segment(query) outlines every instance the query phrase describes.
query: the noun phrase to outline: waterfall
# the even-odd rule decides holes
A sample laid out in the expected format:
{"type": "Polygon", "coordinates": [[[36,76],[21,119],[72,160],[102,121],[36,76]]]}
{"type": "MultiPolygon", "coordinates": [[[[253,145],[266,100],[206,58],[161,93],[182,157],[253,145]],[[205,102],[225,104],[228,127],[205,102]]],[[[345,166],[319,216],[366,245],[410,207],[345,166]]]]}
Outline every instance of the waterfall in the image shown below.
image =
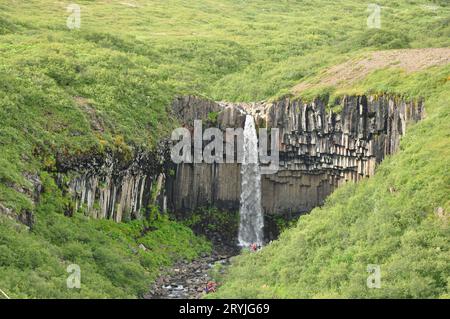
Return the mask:
{"type": "Polygon", "coordinates": [[[261,177],[258,156],[258,140],[253,117],[247,114],[244,129],[244,151],[241,169],[241,185],[240,208],[240,220],[239,233],[238,237],[240,246],[247,247],[252,244],[256,244],[261,247],[263,243],[263,230],[264,222],[261,204],[261,177]]]}

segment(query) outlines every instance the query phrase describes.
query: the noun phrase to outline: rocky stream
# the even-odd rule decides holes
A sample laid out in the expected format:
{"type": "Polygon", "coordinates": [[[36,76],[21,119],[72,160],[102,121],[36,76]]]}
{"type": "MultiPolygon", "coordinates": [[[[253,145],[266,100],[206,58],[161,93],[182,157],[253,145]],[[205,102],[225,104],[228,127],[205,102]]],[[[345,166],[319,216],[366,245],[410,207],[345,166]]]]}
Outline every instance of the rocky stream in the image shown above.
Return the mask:
{"type": "Polygon", "coordinates": [[[218,283],[213,282],[210,273],[211,269],[217,264],[228,265],[231,257],[236,253],[228,252],[214,252],[209,255],[205,254],[193,261],[182,261],[177,263],[171,268],[167,270],[158,278],[148,294],[143,297],[146,299],[199,299],[208,293],[213,293],[213,291],[207,292],[208,283],[210,283],[210,288],[215,288],[218,283]]]}

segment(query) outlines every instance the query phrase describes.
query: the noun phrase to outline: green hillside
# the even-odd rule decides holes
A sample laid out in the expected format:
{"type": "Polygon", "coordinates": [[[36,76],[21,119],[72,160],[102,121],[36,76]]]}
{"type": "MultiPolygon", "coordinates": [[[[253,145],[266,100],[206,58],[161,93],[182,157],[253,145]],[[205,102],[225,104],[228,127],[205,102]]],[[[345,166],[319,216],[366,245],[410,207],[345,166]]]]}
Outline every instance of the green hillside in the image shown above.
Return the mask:
{"type": "Polygon", "coordinates": [[[450,94],[450,66],[444,68],[409,76],[384,71],[374,75],[361,88],[383,89],[388,85],[392,89],[400,89],[412,96],[419,94],[426,99],[427,118],[415,125],[409,127],[406,136],[401,140],[400,152],[384,160],[378,168],[374,177],[356,184],[348,184],[335,191],[327,200],[325,205],[300,218],[295,227],[284,232],[279,239],[256,253],[247,253],[235,259],[225,278],[217,278],[225,284],[214,297],[223,298],[450,298],[450,230],[449,225],[450,195],[450,94]],[[367,287],[368,265],[379,265],[381,272],[381,289],[371,289],[367,287]]]}
{"type": "MultiPolygon", "coordinates": [[[[190,259],[211,248],[207,242],[194,236],[189,229],[163,216],[149,220],[121,224],[91,220],[80,213],[73,217],[64,217],[64,206],[69,199],[57,189],[51,176],[57,156],[68,158],[110,151],[132,154],[136,148],[150,149],[177,124],[167,110],[171,100],[178,94],[194,94],[218,100],[247,101],[266,99],[284,94],[300,82],[317,78],[328,67],[375,50],[450,46],[450,8],[446,0],[421,0],[377,1],[382,7],[382,29],[368,29],[366,25],[368,1],[353,0],[337,1],[314,0],[292,1],[243,0],[155,1],[77,1],[81,8],[81,29],[69,30],[66,25],[68,2],[37,0],[23,1],[3,0],[0,4],[0,208],[16,215],[29,211],[34,213],[37,222],[31,230],[0,214],[0,288],[12,297],[137,297],[143,293],[162,267],[184,258],[190,259]],[[75,262],[88,270],[82,291],[67,291],[65,282],[67,265],[75,262]],[[32,185],[24,176],[30,173],[39,175],[45,184],[41,202],[36,205],[31,201],[32,185]],[[136,247],[143,242],[154,250],[142,252],[136,247]],[[158,230],[142,234],[149,226],[158,230]]],[[[402,93],[425,97],[428,118],[413,128],[402,143],[402,151],[384,163],[373,180],[345,187],[332,196],[326,206],[301,219],[298,227],[286,232],[281,239],[257,255],[239,258],[219,296],[348,296],[376,294],[399,296],[439,296],[447,294],[448,230],[440,218],[432,217],[438,206],[448,213],[448,134],[449,68],[441,67],[411,75],[381,71],[347,90],[402,93]],[[366,262],[381,263],[386,274],[395,278],[388,290],[362,291],[360,270],[366,262]],[[388,193],[391,185],[397,189],[397,193],[388,193]],[[261,265],[250,272],[249,264],[261,265]]],[[[328,93],[341,94],[339,90],[326,88],[328,93]]],[[[311,90],[310,95],[323,92],[311,90]]]]}

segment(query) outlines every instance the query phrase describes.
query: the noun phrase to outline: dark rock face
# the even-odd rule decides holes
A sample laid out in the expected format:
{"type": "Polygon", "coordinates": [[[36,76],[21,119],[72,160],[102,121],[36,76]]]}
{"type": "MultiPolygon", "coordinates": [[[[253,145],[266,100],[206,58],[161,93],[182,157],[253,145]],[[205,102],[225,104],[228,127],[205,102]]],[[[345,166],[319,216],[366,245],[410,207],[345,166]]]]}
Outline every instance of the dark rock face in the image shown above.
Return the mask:
{"type": "Polygon", "coordinates": [[[207,119],[209,114],[212,112],[217,112],[222,111],[222,107],[218,103],[208,100],[199,98],[192,96],[182,96],[177,98],[173,101],[172,106],[173,114],[183,123],[188,125],[192,125],[194,120],[199,119],[207,119]]]}
{"type": "MultiPolygon", "coordinates": [[[[405,134],[408,123],[420,120],[424,114],[423,101],[406,101],[396,97],[384,95],[379,97],[371,96],[349,96],[342,99],[330,110],[324,101],[317,99],[310,103],[305,103],[300,99],[284,99],[276,102],[244,103],[215,102],[191,96],[177,98],[171,107],[183,126],[192,129],[194,119],[203,119],[204,128],[215,126],[223,131],[227,128],[243,128],[246,114],[253,114],[257,127],[279,128],[280,159],[278,172],[262,176],[262,204],[266,220],[266,238],[271,239],[277,236],[276,218],[291,219],[323,203],[326,197],[344,182],[355,181],[373,175],[377,164],[386,156],[398,150],[401,136],[405,134]],[[215,113],[214,122],[209,116],[215,113]]],[[[239,210],[241,187],[240,163],[199,163],[195,164],[185,163],[176,165],[171,162],[169,145],[165,141],[153,152],[136,151],[133,159],[127,161],[113,154],[94,155],[84,158],[58,160],[58,183],[72,195],[75,201],[74,210],[83,207],[92,217],[113,219],[119,221],[130,218],[140,218],[150,204],[157,204],[164,210],[175,212],[178,218],[188,217],[190,213],[200,208],[213,206],[225,211],[235,212],[239,210]]]]}
{"type": "Polygon", "coordinates": [[[35,222],[35,217],[31,211],[25,210],[20,213],[17,218],[21,223],[29,227],[31,230],[35,222]]]}
{"type": "Polygon", "coordinates": [[[263,205],[267,213],[306,212],[318,205],[338,186],[349,181],[355,181],[374,174],[376,165],[382,161],[384,157],[397,151],[399,147],[400,138],[406,131],[407,123],[417,121],[422,117],[423,109],[422,103],[407,102],[386,96],[379,97],[353,96],[344,98],[340,103],[342,111],[338,113],[327,112],[324,104],[319,99],[309,104],[304,104],[300,101],[285,100],[267,107],[266,119],[268,127],[277,127],[281,130],[280,153],[280,169],[277,174],[263,176],[263,205]]]}
{"type": "MultiPolygon", "coordinates": [[[[194,164],[188,163],[183,163],[178,165],[174,165],[175,175],[167,177],[166,186],[168,209],[174,212],[179,216],[197,209],[207,207],[214,206],[225,211],[238,211],[241,184],[240,171],[240,164],[236,163],[225,164],[211,163],[213,164],[201,163],[194,164]]],[[[237,105],[214,102],[192,96],[184,96],[176,99],[172,105],[173,112],[183,126],[193,131],[194,120],[201,119],[206,129],[208,122],[208,115],[214,112],[218,113],[217,125],[223,130],[227,128],[241,127],[243,128],[245,120],[245,114],[240,106],[237,105]]]]}
{"type": "MultiPolygon", "coordinates": [[[[344,183],[361,179],[373,175],[377,164],[386,156],[398,150],[401,136],[405,134],[408,123],[420,120],[424,115],[423,101],[406,101],[396,97],[383,95],[378,97],[372,96],[349,96],[336,103],[335,111],[328,110],[324,102],[317,99],[311,103],[304,103],[299,99],[286,99],[271,103],[237,104],[207,101],[193,97],[186,97],[175,100],[174,111],[185,126],[192,127],[194,118],[206,121],[210,112],[218,112],[217,123],[213,124],[223,130],[229,127],[243,127],[245,114],[252,114],[258,127],[279,128],[280,165],[278,173],[262,176],[262,206],[266,215],[298,216],[323,203],[324,199],[335,189],[344,183]]],[[[175,211],[188,213],[200,207],[215,206],[224,210],[238,210],[241,180],[239,164],[206,163],[190,164],[184,163],[177,166],[175,175],[169,178],[166,185],[169,209],[175,211]]],[[[268,233],[267,238],[275,236],[268,233]]]]}
{"type": "MultiPolygon", "coordinates": [[[[58,162],[58,171],[57,182],[60,187],[68,191],[74,199],[75,205],[70,210],[83,208],[91,217],[103,219],[112,219],[119,222],[125,219],[133,219],[140,218],[150,205],[159,204],[162,208],[164,204],[164,184],[165,176],[164,169],[167,146],[161,145],[153,152],[137,151],[132,160],[126,161],[111,153],[101,156],[94,156],[86,158],[80,158],[69,160],[62,160],[58,162]]],[[[70,215],[71,211],[66,213],[70,215]]]]}

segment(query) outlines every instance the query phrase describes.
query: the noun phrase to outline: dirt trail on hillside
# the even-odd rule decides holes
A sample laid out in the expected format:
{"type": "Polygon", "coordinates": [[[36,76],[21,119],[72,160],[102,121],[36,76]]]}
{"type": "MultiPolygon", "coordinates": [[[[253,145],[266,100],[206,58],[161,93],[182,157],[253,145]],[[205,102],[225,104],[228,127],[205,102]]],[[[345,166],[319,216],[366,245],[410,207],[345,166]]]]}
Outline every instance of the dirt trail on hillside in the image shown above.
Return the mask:
{"type": "Polygon", "coordinates": [[[389,67],[402,69],[409,73],[425,69],[432,66],[442,65],[450,63],[450,48],[427,48],[423,49],[406,49],[396,50],[378,51],[370,53],[366,58],[356,58],[330,68],[317,76],[320,80],[314,83],[308,83],[304,82],[297,85],[293,88],[293,93],[299,93],[304,90],[312,87],[321,86],[338,86],[349,85],[363,79],[373,71],[389,67]]]}

